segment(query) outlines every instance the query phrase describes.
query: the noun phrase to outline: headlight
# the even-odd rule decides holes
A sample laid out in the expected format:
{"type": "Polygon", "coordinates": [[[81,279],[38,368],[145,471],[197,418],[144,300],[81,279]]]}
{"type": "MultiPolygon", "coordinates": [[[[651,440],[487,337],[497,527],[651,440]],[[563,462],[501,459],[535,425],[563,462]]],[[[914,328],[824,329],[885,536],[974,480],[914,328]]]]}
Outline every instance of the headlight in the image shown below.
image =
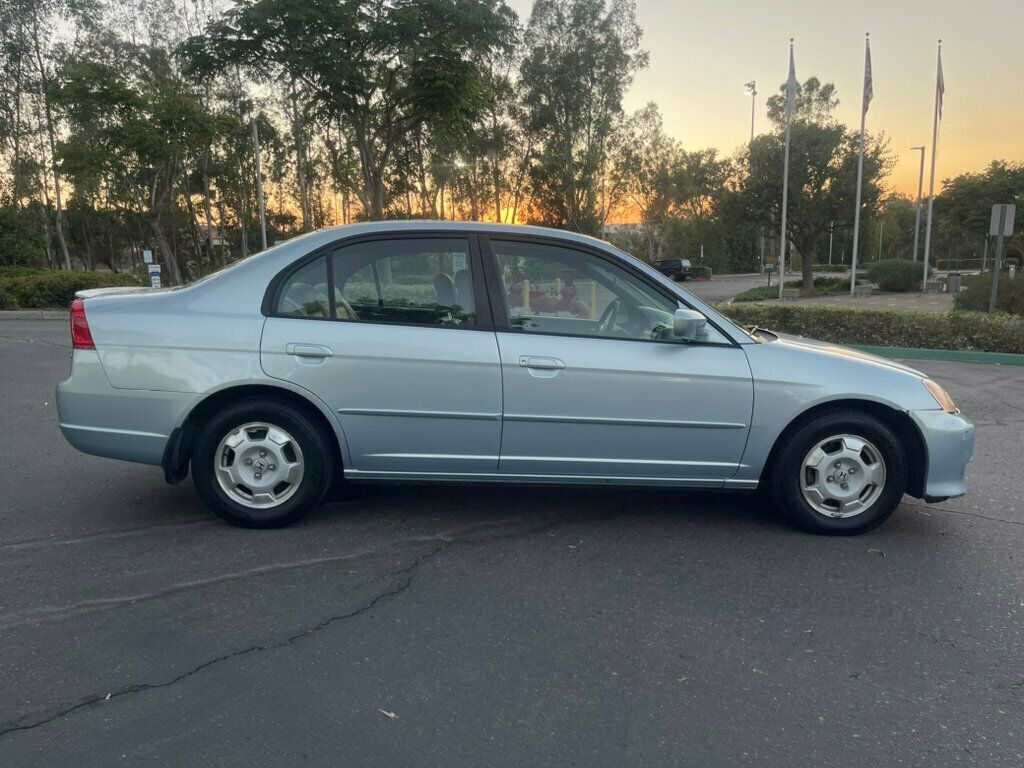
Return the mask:
{"type": "Polygon", "coordinates": [[[934,381],[929,379],[924,379],[923,383],[925,387],[930,393],[941,408],[947,412],[952,413],[956,412],[957,408],[953,400],[943,387],[934,381]]]}

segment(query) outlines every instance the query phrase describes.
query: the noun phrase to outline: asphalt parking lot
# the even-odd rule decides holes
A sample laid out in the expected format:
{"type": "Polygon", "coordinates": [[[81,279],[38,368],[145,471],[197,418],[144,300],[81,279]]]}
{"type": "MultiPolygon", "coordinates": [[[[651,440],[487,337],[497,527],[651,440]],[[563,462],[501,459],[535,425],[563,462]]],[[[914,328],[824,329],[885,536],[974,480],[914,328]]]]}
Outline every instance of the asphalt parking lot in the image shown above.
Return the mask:
{"type": "Polygon", "coordinates": [[[251,766],[255,765],[406,766],[1015,766],[1024,764],[1024,530],[1020,459],[1024,443],[1024,368],[914,362],[946,385],[979,429],[968,497],[932,506],[908,499],[885,527],[859,538],[829,539],[794,532],[749,497],[647,490],[420,487],[356,488],[290,530],[256,532],[222,525],[202,508],[189,483],[170,488],[158,469],[87,457],[67,446],[57,430],[52,390],[69,368],[66,321],[3,321],[0,335],[0,766],[251,766]]]}

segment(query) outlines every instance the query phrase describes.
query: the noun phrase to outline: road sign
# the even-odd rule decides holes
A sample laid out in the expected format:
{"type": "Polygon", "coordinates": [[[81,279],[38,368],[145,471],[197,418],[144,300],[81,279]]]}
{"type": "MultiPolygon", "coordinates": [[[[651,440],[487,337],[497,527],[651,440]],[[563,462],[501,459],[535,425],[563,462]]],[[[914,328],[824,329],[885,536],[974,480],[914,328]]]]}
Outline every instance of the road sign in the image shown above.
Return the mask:
{"type": "Polygon", "coordinates": [[[998,285],[1002,261],[1004,237],[1012,236],[1015,212],[1015,206],[1010,204],[997,204],[993,206],[990,227],[990,235],[997,235],[997,242],[992,273],[992,283],[988,313],[993,313],[996,308],[998,285]]]}
{"type": "Polygon", "coordinates": [[[146,249],[142,252],[144,264],[153,264],[153,255],[151,250],[146,249]]]}
{"type": "Polygon", "coordinates": [[[1013,232],[1015,213],[1015,205],[1009,204],[997,204],[992,206],[992,210],[989,234],[993,236],[1011,236],[1013,232]]]}
{"type": "Polygon", "coordinates": [[[161,265],[157,264],[149,264],[148,269],[151,281],[151,286],[154,288],[161,288],[161,265]]]}

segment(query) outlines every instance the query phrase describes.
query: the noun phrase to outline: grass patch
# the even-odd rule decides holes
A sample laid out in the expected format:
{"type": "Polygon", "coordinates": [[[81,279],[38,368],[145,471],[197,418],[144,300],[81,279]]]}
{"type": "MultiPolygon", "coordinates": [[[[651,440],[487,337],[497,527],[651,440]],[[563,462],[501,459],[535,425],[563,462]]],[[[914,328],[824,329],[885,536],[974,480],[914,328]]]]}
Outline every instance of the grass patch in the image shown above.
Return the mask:
{"type": "Polygon", "coordinates": [[[1005,314],[989,314],[974,312],[931,313],[787,304],[734,304],[722,308],[723,313],[742,325],[755,325],[774,331],[798,335],[838,344],[854,344],[885,347],[901,347],[1024,354],[1024,317],[1005,314]]]}

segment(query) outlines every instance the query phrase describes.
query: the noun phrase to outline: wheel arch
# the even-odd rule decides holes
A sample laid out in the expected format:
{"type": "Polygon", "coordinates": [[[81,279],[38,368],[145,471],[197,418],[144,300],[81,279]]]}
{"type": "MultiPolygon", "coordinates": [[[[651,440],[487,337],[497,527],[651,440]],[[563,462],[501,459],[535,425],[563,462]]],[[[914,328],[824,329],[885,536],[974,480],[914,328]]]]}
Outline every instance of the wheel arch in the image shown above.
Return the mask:
{"type": "Polygon", "coordinates": [[[774,471],[774,466],[788,439],[806,423],[823,414],[838,408],[860,411],[878,418],[893,429],[905,450],[908,468],[908,482],[906,491],[909,495],[919,498],[923,497],[927,468],[927,451],[923,436],[911,417],[905,412],[876,401],[856,398],[845,398],[818,403],[802,412],[790,421],[774,441],[761,473],[762,481],[774,471]]]}
{"type": "Polygon", "coordinates": [[[345,438],[337,421],[327,407],[312,396],[288,387],[269,383],[248,383],[227,386],[207,394],[191,408],[180,425],[173,431],[167,443],[161,464],[168,484],[176,484],[187,476],[195,436],[205,417],[232,402],[249,397],[268,397],[297,408],[315,421],[325,429],[335,455],[343,466],[348,460],[345,438]]]}

